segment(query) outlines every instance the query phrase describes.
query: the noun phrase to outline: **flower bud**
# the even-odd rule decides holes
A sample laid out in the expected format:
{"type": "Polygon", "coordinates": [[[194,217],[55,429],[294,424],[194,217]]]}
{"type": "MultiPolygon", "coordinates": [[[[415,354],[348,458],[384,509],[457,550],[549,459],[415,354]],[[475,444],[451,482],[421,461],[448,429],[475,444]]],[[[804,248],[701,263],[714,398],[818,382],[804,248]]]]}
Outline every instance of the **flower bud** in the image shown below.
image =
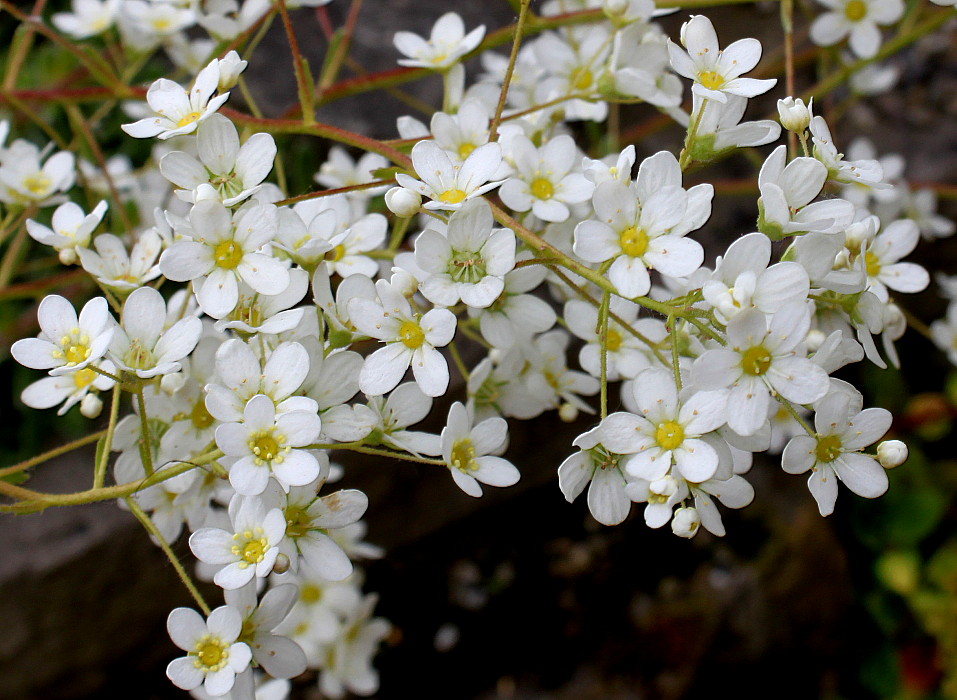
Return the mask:
{"type": "Polygon", "coordinates": [[[390,282],[393,288],[400,292],[405,298],[410,298],[415,294],[418,289],[418,283],[414,276],[404,269],[397,267],[393,267],[390,282]]]}
{"type": "Polygon", "coordinates": [[[178,392],[186,383],[186,376],[182,371],[164,375],[160,380],[160,386],[163,392],[171,396],[178,392]]]}
{"type": "Polygon", "coordinates": [[[67,247],[59,251],[58,256],[60,262],[65,265],[71,265],[76,263],[78,258],[75,248],[71,247],[67,247]]]}
{"type": "Polygon", "coordinates": [[[828,336],[825,333],[818,329],[811,329],[806,336],[805,343],[806,347],[809,352],[816,352],[821,346],[828,336]]]}
{"type": "Polygon", "coordinates": [[[878,444],[877,451],[878,461],[884,468],[889,469],[899,466],[905,462],[908,457],[908,448],[904,442],[897,440],[885,440],[878,444]]]}
{"type": "Polygon", "coordinates": [[[580,410],[572,404],[566,402],[559,407],[558,412],[559,417],[563,422],[570,423],[576,420],[580,410]]]}
{"type": "Polygon", "coordinates": [[[777,106],[781,123],[785,129],[799,134],[804,132],[807,128],[811,118],[810,103],[806,106],[801,98],[787,97],[777,101],[777,106]]]}
{"type": "Polygon", "coordinates": [[[98,395],[90,393],[83,397],[80,403],[80,411],[83,416],[92,419],[97,417],[100,415],[103,405],[102,401],[98,395]]]}
{"type": "Polygon", "coordinates": [[[219,60],[219,67],[220,75],[218,87],[218,91],[223,92],[232,88],[237,84],[239,76],[248,64],[246,60],[241,60],[238,54],[235,50],[231,50],[224,58],[219,60]]]}
{"type": "Polygon", "coordinates": [[[419,210],[422,200],[419,194],[411,190],[401,187],[393,187],[385,193],[385,203],[390,210],[398,216],[402,218],[408,218],[414,216],[419,210]]]}
{"type": "Polygon", "coordinates": [[[276,558],[272,571],[277,574],[282,574],[288,571],[290,567],[290,560],[288,556],[282,553],[280,553],[276,558]]]}
{"type": "Polygon", "coordinates": [[[693,537],[696,533],[700,524],[700,517],[697,510],[692,507],[683,507],[676,510],[673,516],[671,525],[673,533],[680,537],[689,538],[693,537]]]}

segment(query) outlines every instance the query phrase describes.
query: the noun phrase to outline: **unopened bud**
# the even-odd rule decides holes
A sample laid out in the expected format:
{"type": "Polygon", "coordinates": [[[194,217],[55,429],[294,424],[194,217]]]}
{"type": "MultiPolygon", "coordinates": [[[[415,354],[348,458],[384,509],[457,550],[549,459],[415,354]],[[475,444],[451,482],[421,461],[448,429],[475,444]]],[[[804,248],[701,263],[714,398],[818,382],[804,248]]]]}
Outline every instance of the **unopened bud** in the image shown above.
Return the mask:
{"type": "Polygon", "coordinates": [[[673,516],[671,524],[673,533],[680,537],[689,538],[693,537],[696,533],[700,524],[700,517],[697,510],[692,507],[683,507],[676,510],[673,516]]]}
{"type": "Polygon", "coordinates": [[[231,49],[224,58],[219,60],[219,65],[220,77],[218,87],[218,91],[223,92],[230,89],[236,85],[241,74],[248,64],[246,60],[241,60],[237,52],[231,49]]]}
{"type": "Polygon", "coordinates": [[[70,265],[75,264],[78,258],[76,251],[72,246],[68,248],[65,248],[59,251],[58,257],[61,263],[65,265],[70,265]]]}
{"type": "Polygon", "coordinates": [[[98,417],[102,411],[103,403],[99,396],[91,393],[84,396],[80,403],[80,411],[83,416],[92,419],[98,417]]]}
{"type": "Polygon", "coordinates": [[[393,267],[390,282],[393,288],[407,298],[412,297],[418,289],[418,283],[414,276],[404,269],[397,267],[393,267]]]}
{"type": "Polygon", "coordinates": [[[889,469],[899,466],[907,460],[909,451],[906,444],[898,440],[887,440],[880,442],[877,448],[878,461],[884,468],[889,469]]]}
{"type": "Polygon", "coordinates": [[[781,123],[786,129],[795,133],[800,134],[806,130],[809,124],[811,118],[810,103],[806,106],[801,98],[787,97],[777,101],[777,106],[781,123]]]}
{"type": "Polygon", "coordinates": [[[290,567],[290,560],[288,556],[282,553],[280,553],[275,560],[272,571],[277,574],[282,574],[288,571],[290,567]]]}
{"type": "Polygon", "coordinates": [[[558,410],[559,417],[563,422],[570,423],[576,420],[579,413],[579,409],[570,403],[565,402],[561,405],[558,410]]]}
{"type": "Polygon", "coordinates": [[[806,336],[805,343],[808,352],[816,352],[821,346],[828,336],[819,329],[811,329],[806,336]]]}
{"type": "Polygon", "coordinates": [[[385,193],[385,202],[388,208],[399,217],[404,218],[409,218],[415,215],[420,209],[422,200],[419,194],[403,187],[393,187],[385,193]]]}
{"type": "Polygon", "coordinates": [[[186,376],[182,371],[164,375],[163,376],[160,381],[160,386],[163,392],[171,396],[177,393],[186,383],[186,376]]]}

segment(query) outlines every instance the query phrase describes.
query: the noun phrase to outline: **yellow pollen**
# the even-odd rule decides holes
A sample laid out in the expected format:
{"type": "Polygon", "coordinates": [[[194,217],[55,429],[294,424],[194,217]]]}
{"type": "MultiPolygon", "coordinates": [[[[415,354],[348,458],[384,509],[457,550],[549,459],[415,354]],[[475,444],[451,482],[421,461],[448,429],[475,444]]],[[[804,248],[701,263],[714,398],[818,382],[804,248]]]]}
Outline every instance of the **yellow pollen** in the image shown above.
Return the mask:
{"type": "Polygon", "coordinates": [[[842,446],[840,438],[835,435],[830,435],[818,439],[815,451],[816,461],[828,463],[834,461],[840,455],[842,446]]]}
{"type": "Polygon", "coordinates": [[[466,197],[466,193],[460,189],[449,189],[440,194],[439,200],[445,203],[452,204],[456,204],[462,202],[466,197]]]}
{"type": "Polygon", "coordinates": [[[582,91],[586,90],[592,86],[594,78],[592,72],[585,67],[580,67],[573,70],[569,76],[569,81],[573,88],[578,91],[582,91]]]}
{"type": "Polygon", "coordinates": [[[870,277],[877,277],[881,270],[881,264],[877,256],[873,252],[867,251],[864,255],[866,274],[870,277]]]}
{"type": "Polygon", "coordinates": [[[552,183],[548,179],[539,177],[533,180],[530,186],[530,191],[535,198],[546,200],[551,198],[554,193],[554,188],[552,183]]]}
{"type": "Polygon", "coordinates": [[[232,240],[227,240],[217,244],[214,249],[214,258],[217,266],[226,269],[235,269],[240,263],[243,257],[243,252],[241,247],[232,240]]]}
{"type": "Polygon", "coordinates": [[[852,0],[847,3],[844,9],[844,12],[847,19],[853,22],[857,22],[863,19],[867,13],[867,4],[862,0],[852,0]]]}
{"type": "Polygon", "coordinates": [[[705,71],[698,74],[698,82],[704,87],[711,90],[717,90],[725,83],[723,76],[714,71],[705,71]]]}
{"type": "Polygon", "coordinates": [[[89,357],[91,350],[84,344],[71,345],[64,345],[63,350],[67,365],[73,365],[78,364],[86,360],[89,357]]]}
{"type": "Polygon", "coordinates": [[[609,352],[615,352],[621,347],[622,341],[622,336],[617,330],[610,328],[607,330],[606,347],[609,352]]]}
{"type": "Polygon", "coordinates": [[[277,440],[270,432],[259,436],[251,442],[251,450],[258,459],[265,462],[272,461],[279,453],[281,448],[277,440]]]}
{"type": "Polygon", "coordinates": [[[170,28],[171,22],[168,18],[162,17],[160,18],[153,19],[151,23],[154,30],[161,32],[165,31],[170,28]]]}
{"type": "Polygon", "coordinates": [[[761,344],[750,348],[742,354],[741,365],[742,370],[747,374],[754,376],[759,376],[764,374],[769,369],[772,359],[771,355],[761,344]]]}
{"type": "Polygon", "coordinates": [[[673,421],[667,421],[658,425],[655,432],[655,442],[663,449],[668,450],[672,450],[681,445],[684,440],[684,433],[681,425],[673,421]]]}
{"type": "Polygon", "coordinates": [[[454,442],[452,447],[450,459],[451,466],[463,472],[468,472],[478,470],[478,465],[475,459],[475,449],[470,438],[463,438],[454,442]]]}
{"type": "Polygon", "coordinates": [[[418,324],[413,321],[407,321],[402,323],[399,329],[399,340],[407,347],[414,350],[418,348],[424,343],[425,335],[418,324]]]}
{"type": "Polygon", "coordinates": [[[49,190],[52,184],[51,179],[42,172],[37,173],[24,178],[21,183],[24,188],[33,194],[39,196],[46,194],[49,190]]]}
{"type": "Polygon", "coordinates": [[[322,592],[320,588],[314,584],[308,584],[308,583],[301,586],[300,591],[300,599],[307,604],[315,604],[322,598],[322,592]]]}
{"type": "Polygon", "coordinates": [[[465,143],[460,144],[458,150],[458,155],[463,161],[473,152],[475,148],[474,144],[467,142],[463,142],[465,143]]]}
{"type": "Polygon", "coordinates": [[[74,384],[78,390],[84,389],[95,381],[96,377],[96,373],[93,369],[86,368],[73,373],[74,384]]]}
{"type": "Polygon", "coordinates": [[[195,122],[202,116],[200,112],[192,112],[182,117],[177,123],[176,126],[178,127],[182,127],[186,126],[195,122]]]}
{"type": "Polygon", "coordinates": [[[337,262],[343,258],[345,254],[345,248],[343,244],[338,244],[330,251],[325,254],[325,260],[333,262],[337,262]]]}
{"type": "Polygon", "coordinates": [[[242,556],[243,560],[250,564],[258,563],[263,560],[265,551],[268,547],[268,541],[264,539],[248,541],[242,548],[242,556]]]}
{"type": "Polygon", "coordinates": [[[631,257],[641,257],[647,251],[648,243],[648,236],[643,230],[632,226],[621,232],[619,239],[619,243],[623,253],[631,257]]]}
{"type": "Polygon", "coordinates": [[[213,637],[208,634],[204,634],[197,643],[191,655],[195,655],[194,666],[197,668],[209,671],[217,671],[223,668],[227,663],[229,654],[227,646],[224,642],[217,637],[213,637]]]}
{"type": "Polygon", "coordinates": [[[194,405],[190,413],[190,419],[193,425],[196,429],[201,430],[210,427],[215,420],[206,408],[203,397],[200,397],[194,405]]]}

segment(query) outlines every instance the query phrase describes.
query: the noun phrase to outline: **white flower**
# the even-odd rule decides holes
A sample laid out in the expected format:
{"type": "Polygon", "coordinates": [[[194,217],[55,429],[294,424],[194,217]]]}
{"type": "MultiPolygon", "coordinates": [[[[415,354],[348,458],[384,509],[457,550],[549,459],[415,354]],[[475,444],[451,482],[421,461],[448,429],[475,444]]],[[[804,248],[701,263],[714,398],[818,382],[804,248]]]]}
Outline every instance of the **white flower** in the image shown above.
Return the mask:
{"type": "Polygon", "coordinates": [[[810,28],[810,36],[813,42],[822,46],[832,46],[850,34],[849,46],[859,58],[872,58],[877,52],[882,41],[878,25],[889,25],[899,20],[904,11],[904,3],[900,0],[819,0],[819,2],[830,10],[815,19],[810,28]]]}
{"type": "Polygon", "coordinates": [[[182,199],[193,204],[197,201],[203,185],[210,186],[225,206],[230,207],[246,199],[259,190],[263,181],[272,168],[276,153],[275,141],[271,135],[264,133],[253,134],[241,147],[237,130],[230,120],[218,114],[212,114],[197,127],[196,143],[199,159],[183,151],[173,151],[164,156],[160,162],[160,171],[171,182],[182,189],[175,193],[182,199]]]}
{"type": "Polygon", "coordinates": [[[284,679],[296,677],[306,671],[307,661],[302,648],[289,638],[275,632],[291,610],[298,596],[298,588],[293,584],[283,584],[272,587],[257,601],[256,584],[251,582],[239,588],[225,590],[224,597],[227,605],[239,612],[243,619],[242,633],[239,639],[250,647],[254,661],[272,677],[284,679]]]}
{"type": "Polygon", "coordinates": [[[607,424],[603,421],[600,425],[577,437],[573,443],[580,451],[566,458],[558,468],[559,486],[568,503],[574,501],[588,484],[587,505],[592,516],[600,523],[611,526],[624,521],[631,509],[631,500],[624,489],[631,478],[621,468],[622,456],[611,452],[603,446],[602,442],[607,424]]]}
{"type": "MultiPolygon", "coordinates": [[[[627,325],[627,329],[613,319],[609,319],[606,340],[606,376],[609,381],[616,381],[623,378],[633,378],[649,366],[649,346],[630,333],[631,328],[654,343],[664,340],[667,333],[662,323],[656,319],[636,319],[641,307],[618,297],[612,297],[609,310],[627,325]]],[[[587,343],[579,351],[579,364],[594,377],[600,377],[600,362],[601,348],[598,330],[598,309],[585,301],[576,299],[565,302],[564,317],[569,330],[587,343]]]]}
{"type": "Polygon", "coordinates": [[[120,127],[128,134],[136,138],[148,138],[156,136],[163,140],[178,135],[192,133],[198,127],[199,123],[211,116],[229,98],[229,92],[212,97],[218,87],[220,79],[219,60],[214,58],[196,77],[192,88],[188,92],[175,82],[162,78],[151,84],[146,97],[147,103],[155,115],[120,127]]]}
{"type": "Polygon", "coordinates": [[[810,327],[810,310],[804,301],[794,301],[784,306],[775,313],[768,324],[766,315],[757,309],[742,311],[729,322],[727,329],[728,343],[726,347],[708,350],[695,361],[692,375],[695,386],[707,389],[731,388],[727,398],[727,425],[739,435],[753,435],[767,422],[771,391],[796,404],[809,404],[825,395],[829,387],[828,375],[822,368],[804,356],[804,341],[810,327]]]}
{"type": "Polygon", "coordinates": [[[508,229],[493,229],[493,219],[488,205],[483,200],[474,200],[450,216],[446,235],[429,228],[415,239],[415,261],[428,275],[420,281],[420,292],[434,304],[449,307],[461,300],[470,307],[484,308],[492,304],[504,289],[504,277],[515,265],[515,235],[508,229]]]}
{"type": "MultiPolygon", "coordinates": [[[[481,309],[470,306],[468,310],[470,317],[478,317],[482,336],[495,347],[507,348],[523,340],[528,340],[534,335],[549,330],[555,323],[557,318],[554,310],[546,301],[529,293],[543,282],[547,274],[545,267],[540,265],[529,265],[511,270],[504,278],[504,290],[488,307],[481,309]]],[[[532,258],[532,253],[525,251],[517,256],[518,260],[532,258]]]]}
{"type": "Polygon", "coordinates": [[[54,14],[50,19],[56,28],[76,39],[82,39],[101,34],[113,26],[117,14],[123,0],[73,0],[71,4],[72,12],[68,13],[63,12],[54,14]]]}
{"type": "Polygon", "coordinates": [[[789,96],[783,99],[778,100],[777,107],[780,120],[784,128],[797,134],[801,134],[808,128],[811,118],[810,106],[813,100],[813,97],[806,106],[801,98],[794,98],[789,96]]]}
{"type": "Polygon", "coordinates": [[[225,423],[216,429],[215,437],[217,445],[227,456],[238,458],[229,468],[230,483],[240,495],[255,496],[265,491],[270,475],[277,480],[284,490],[309,483],[319,475],[320,467],[314,455],[304,448],[317,439],[321,429],[321,420],[317,414],[306,411],[294,410],[281,413],[277,416],[274,403],[267,395],[255,395],[246,403],[242,422],[225,423]]]}
{"type": "Polygon", "coordinates": [[[626,456],[623,466],[633,476],[652,482],[669,474],[693,482],[702,482],[710,479],[718,468],[719,456],[714,447],[700,437],[722,426],[728,417],[725,412],[726,402],[724,391],[699,391],[682,400],[671,373],[661,368],[654,368],[643,371],[633,383],[633,397],[641,415],[620,412],[607,416],[603,444],[609,451],[626,456]]]}
{"type": "Polygon", "coordinates": [[[348,308],[351,321],[359,331],[387,344],[366,358],[359,379],[359,387],[365,394],[382,395],[394,388],[411,365],[416,382],[425,394],[432,397],[444,394],[448,386],[449,374],[446,361],[436,348],[448,344],[456,331],[456,317],[446,309],[433,309],[422,315],[414,314],[407,299],[383,279],[376,283],[378,302],[358,297],[349,301],[348,308]]]}
{"type": "Polygon", "coordinates": [[[81,370],[102,357],[108,349],[114,333],[115,322],[109,312],[109,305],[104,297],[96,297],[85,304],[78,318],[74,308],[68,300],[58,295],[49,295],[42,300],[38,308],[37,318],[41,331],[39,337],[19,340],[12,345],[10,351],[15,360],[25,366],[35,369],[50,370],[50,375],[57,376],[81,370]]]}
{"type": "Polygon", "coordinates": [[[520,478],[520,472],[508,460],[489,454],[500,449],[507,441],[507,424],[504,419],[496,417],[489,418],[472,427],[470,414],[461,402],[454,402],[449,411],[447,424],[441,434],[441,454],[456,484],[468,495],[479,498],[483,493],[479,482],[489,485],[502,487],[514,485],[520,478]]]}
{"type": "Polygon", "coordinates": [[[448,12],[438,19],[432,29],[428,40],[410,32],[402,31],[396,33],[393,40],[395,47],[408,58],[398,60],[399,65],[430,68],[437,70],[447,69],[478,46],[485,34],[485,26],[481,25],[466,34],[462,18],[454,12],[448,12]]]}
{"type": "Polygon", "coordinates": [[[6,150],[0,165],[0,202],[16,205],[34,204],[42,206],[63,200],[55,195],[59,192],[64,192],[73,186],[75,179],[75,156],[67,151],[57,152],[40,165],[46,151],[41,152],[35,145],[22,140],[17,140],[6,150]]]}
{"type": "Polygon", "coordinates": [[[919,230],[915,222],[909,219],[899,219],[887,225],[862,252],[870,290],[882,301],[888,301],[888,288],[899,292],[914,293],[924,290],[928,285],[930,280],[928,272],[918,264],[906,262],[899,262],[901,258],[911,253],[916,246],[919,239],[919,230]]]}
{"type": "Polygon", "coordinates": [[[116,327],[109,349],[109,356],[120,369],[145,379],[178,371],[181,367],[179,362],[193,351],[203,331],[202,322],[196,317],[188,316],[178,321],[171,327],[163,330],[167,314],[167,306],[161,294],[151,287],[142,287],[132,292],[124,303],[120,325],[116,327]]]}
{"type": "Polygon", "coordinates": [[[96,372],[92,366],[111,374],[115,373],[115,366],[107,360],[67,374],[42,378],[34,382],[24,389],[21,395],[22,402],[31,408],[40,409],[51,408],[62,403],[56,415],[63,415],[74,405],[85,400],[88,396],[92,397],[91,390],[101,392],[113,387],[114,381],[108,377],[96,372]]]}
{"type": "Polygon", "coordinates": [[[275,335],[293,330],[301,322],[306,310],[304,307],[292,308],[298,304],[306,294],[308,289],[308,272],[297,267],[289,270],[290,282],[286,290],[275,295],[260,295],[243,283],[240,284],[239,300],[235,308],[226,316],[216,322],[213,326],[220,331],[232,328],[241,334],[254,334],[258,333],[275,335]]]}
{"type": "Polygon", "coordinates": [[[167,278],[179,282],[193,281],[197,300],[205,312],[214,318],[221,318],[234,309],[239,301],[239,279],[261,294],[279,294],[289,285],[289,271],[282,262],[259,251],[275,237],[277,229],[277,211],[274,206],[252,203],[236,212],[235,217],[217,200],[204,200],[195,204],[188,215],[194,240],[178,240],[160,257],[160,269],[167,278]]]}
{"type": "Polygon", "coordinates": [[[599,263],[614,259],[607,273],[608,279],[623,297],[633,298],[647,294],[651,285],[648,269],[653,268],[673,277],[683,277],[691,274],[701,265],[704,255],[701,245],[695,241],[669,232],[684,220],[688,204],[688,194],[680,187],[663,187],[655,191],[647,198],[639,202],[634,190],[615,181],[610,181],[596,187],[593,199],[597,220],[586,220],[576,226],[574,234],[574,252],[588,262],[599,263]]]}
{"type": "Polygon", "coordinates": [[[385,619],[371,616],[377,599],[373,594],[364,598],[361,604],[352,609],[340,628],[336,640],[321,652],[326,662],[320,668],[319,687],[323,695],[332,698],[342,698],[347,691],[364,696],[372,696],[379,687],[378,672],[372,667],[371,660],[380,642],[391,631],[391,626],[385,619]]]}
{"type": "Polygon", "coordinates": [[[691,507],[682,507],[677,509],[674,513],[672,521],[672,530],[674,534],[680,537],[689,538],[693,537],[697,532],[698,528],[701,523],[701,518],[696,508],[691,507]]]}
{"type": "Polygon", "coordinates": [[[76,260],[79,250],[87,248],[90,243],[91,235],[102,219],[108,207],[106,201],[100,201],[90,214],[85,215],[80,207],[72,202],[65,202],[54,211],[51,223],[52,228],[43,225],[31,219],[27,220],[26,225],[29,235],[41,244],[49,245],[58,251],[60,261],[65,264],[72,264],[76,260]]]}
{"type": "Polygon", "coordinates": [[[417,180],[403,173],[398,173],[395,178],[399,185],[432,200],[424,205],[426,209],[454,210],[460,208],[465,201],[481,195],[498,186],[502,181],[488,182],[502,164],[501,147],[496,143],[485,144],[476,148],[460,163],[454,163],[445,150],[431,140],[419,141],[413,148],[411,155],[414,170],[421,180],[417,180]]]}
{"type": "Polygon", "coordinates": [[[559,408],[564,404],[570,405],[579,411],[594,414],[594,410],[578,395],[593,395],[598,393],[600,386],[598,380],[588,374],[568,369],[566,361],[566,354],[570,337],[568,333],[559,329],[555,329],[536,337],[530,346],[521,346],[521,351],[525,356],[529,366],[527,371],[526,388],[520,401],[527,405],[530,399],[534,399],[533,403],[542,407],[530,416],[516,414],[516,417],[528,418],[536,415],[546,408],[559,408]]]}
{"type": "Polygon", "coordinates": [[[570,215],[569,204],[577,204],[587,201],[592,195],[595,186],[579,172],[572,172],[576,164],[580,162],[575,142],[568,134],[553,137],[538,150],[527,136],[519,134],[508,140],[508,156],[515,166],[517,174],[505,182],[499,192],[502,201],[513,210],[523,212],[531,210],[533,214],[544,221],[555,222],[565,221],[570,215]]]}
{"type": "Polygon", "coordinates": [[[762,166],[758,178],[760,192],[758,229],[774,241],[784,237],[809,232],[837,232],[850,224],[854,214],[854,206],[845,200],[833,199],[811,202],[821,191],[828,176],[828,170],[818,159],[806,157],[794,158],[790,163],[786,163],[787,147],[783,145],[775,149],[762,166]]]}
{"type": "Polygon", "coordinates": [[[200,561],[220,567],[213,579],[215,584],[228,590],[242,587],[255,578],[264,578],[270,573],[279,553],[278,544],[283,536],[286,524],[281,510],[275,508],[267,511],[261,498],[236,494],[231,499],[228,508],[231,530],[208,527],[197,530],[189,538],[190,549],[200,561]]]}
{"type": "Polygon", "coordinates": [[[167,676],[176,686],[186,690],[191,690],[203,685],[206,692],[213,697],[222,696],[232,688],[236,674],[245,670],[251,659],[251,651],[245,643],[236,641],[241,633],[242,621],[240,614],[231,607],[223,606],[213,610],[206,622],[196,611],[186,608],[177,608],[170,613],[167,622],[167,630],[175,645],[188,653],[186,657],[177,658],[167,666],[167,676]]]}
{"type": "MultiPolygon", "coordinates": [[[[328,160],[320,168],[313,178],[315,182],[327,188],[343,188],[372,182],[374,178],[373,172],[388,167],[388,162],[383,156],[373,153],[364,153],[356,163],[343,147],[336,145],[329,150],[328,160]]],[[[384,191],[385,186],[356,190],[347,194],[358,201],[364,201],[384,191]]]]}
{"type": "Polygon", "coordinates": [[[759,80],[739,77],[754,68],[761,57],[762,49],[759,40],[751,38],[741,39],[720,50],[716,34],[710,19],[702,15],[695,15],[681,26],[681,40],[686,52],[669,40],[668,47],[672,66],[678,74],[694,81],[692,91],[703,98],[724,102],[729,94],[750,98],[764,93],[776,84],[777,80],[759,80]]]}
{"type": "Polygon", "coordinates": [[[883,182],[884,175],[883,167],[880,161],[873,159],[865,159],[853,161],[845,161],[842,153],[838,152],[836,146],[826,122],[822,116],[814,116],[810,123],[810,130],[814,146],[813,155],[827,167],[828,179],[844,184],[850,184],[879,189],[887,189],[892,186],[883,182]]]}
{"type": "Polygon", "coordinates": [[[883,494],[888,486],[888,479],[884,470],[875,459],[859,451],[873,443],[886,433],[891,424],[891,413],[881,408],[860,409],[860,396],[837,390],[825,397],[816,408],[814,420],[816,435],[798,435],[789,442],[783,453],[782,466],[787,473],[798,474],[811,470],[808,486],[817,503],[821,515],[829,515],[833,510],[838,493],[837,480],[842,481],[851,491],[866,498],[875,498],[883,494]]]}
{"type": "Polygon", "coordinates": [[[121,239],[111,234],[100,234],[92,241],[95,251],[88,248],[78,247],[77,251],[82,267],[110,290],[122,295],[140,287],[161,275],[157,260],[163,248],[163,242],[155,228],[151,228],[140,234],[129,254],[121,239]]]}

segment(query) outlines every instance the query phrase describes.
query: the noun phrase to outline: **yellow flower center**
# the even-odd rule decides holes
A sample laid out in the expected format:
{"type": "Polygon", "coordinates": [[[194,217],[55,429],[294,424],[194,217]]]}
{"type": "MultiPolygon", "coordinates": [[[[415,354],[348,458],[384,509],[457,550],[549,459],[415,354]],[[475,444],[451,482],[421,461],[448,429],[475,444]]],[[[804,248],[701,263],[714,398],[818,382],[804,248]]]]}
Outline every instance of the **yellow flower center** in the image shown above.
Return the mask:
{"type": "Polygon", "coordinates": [[[399,340],[407,347],[414,350],[418,348],[424,343],[425,335],[418,324],[413,321],[407,321],[402,323],[399,329],[399,340]]]}
{"type": "Polygon", "coordinates": [[[877,277],[881,270],[881,265],[878,257],[873,252],[867,251],[864,255],[866,274],[870,277],[877,277]]]}
{"type": "Polygon", "coordinates": [[[763,346],[759,345],[750,348],[742,354],[741,365],[743,371],[747,374],[754,376],[758,376],[762,375],[769,369],[772,359],[771,355],[763,346]]]}
{"type": "Polygon", "coordinates": [[[139,338],[132,338],[130,346],[124,358],[127,366],[133,369],[147,369],[153,366],[155,363],[152,352],[147,348],[143,346],[139,338]]]}
{"type": "Polygon", "coordinates": [[[672,450],[681,445],[684,439],[684,432],[681,425],[673,421],[667,421],[658,425],[655,432],[655,439],[657,444],[662,448],[666,450],[672,450]]]}
{"type": "Polygon", "coordinates": [[[857,22],[863,19],[867,13],[867,4],[862,0],[851,0],[845,6],[844,11],[846,18],[850,21],[857,22]]]}
{"type": "Polygon", "coordinates": [[[458,157],[464,160],[473,152],[476,147],[473,143],[465,142],[460,144],[458,150],[458,157]]]}
{"type": "Polygon", "coordinates": [[[279,464],[283,462],[286,454],[292,449],[286,445],[286,435],[277,434],[274,426],[251,434],[247,444],[254,458],[254,462],[258,467],[268,463],[279,464]]]}
{"type": "Polygon", "coordinates": [[[220,638],[212,636],[208,634],[204,634],[197,643],[191,655],[195,655],[194,666],[199,669],[204,669],[208,672],[218,671],[224,667],[227,663],[229,654],[228,647],[220,638]]]}
{"type": "Polygon", "coordinates": [[[333,262],[337,262],[343,258],[345,254],[345,248],[343,244],[338,244],[330,251],[325,254],[325,260],[333,262]]]}
{"type": "Polygon", "coordinates": [[[439,200],[445,203],[452,204],[456,204],[462,202],[466,197],[466,193],[460,189],[449,189],[440,194],[439,200]]]}
{"type": "Polygon", "coordinates": [[[322,598],[322,592],[320,588],[314,584],[310,583],[306,583],[301,586],[300,591],[300,599],[307,604],[315,604],[322,598]]]}
{"type": "Polygon", "coordinates": [[[303,537],[313,526],[312,520],[304,508],[294,505],[286,508],[284,512],[286,520],[286,535],[293,538],[303,537]]]}
{"type": "MultiPolygon", "coordinates": [[[[698,82],[704,87],[711,90],[717,90],[724,84],[725,80],[720,74],[714,71],[705,71],[698,74],[698,82]]],[[[859,0],[851,0],[855,2],[859,0]]]]}
{"type": "Polygon", "coordinates": [[[158,32],[164,32],[170,28],[172,23],[169,19],[164,17],[159,17],[161,18],[156,18],[151,21],[152,28],[158,32]]]}
{"type": "Polygon", "coordinates": [[[240,263],[243,257],[243,252],[241,247],[233,240],[227,240],[217,244],[214,249],[214,254],[215,264],[219,267],[226,269],[235,269],[240,263]]]}
{"type": "Polygon", "coordinates": [[[96,373],[93,369],[86,368],[73,373],[73,377],[74,383],[77,389],[80,390],[84,389],[95,381],[96,377],[96,373]]]}
{"type": "Polygon", "coordinates": [[[194,427],[199,430],[205,429],[211,426],[215,420],[206,408],[204,400],[201,396],[195,403],[190,413],[190,419],[194,427]]]}
{"type": "Polygon", "coordinates": [[[533,180],[530,186],[530,191],[535,198],[546,200],[551,198],[554,193],[554,187],[550,180],[540,177],[533,180]]]}
{"type": "Polygon", "coordinates": [[[242,533],[233,534],[233,540],[237,542],[231,547],[231,551],[234,556],[240,556],[239,567],[243,569],[263,561],[266,552],[269,548],[268,539],[264,535],[262,528],[257,527],[252,530],[247,530],[242,533]]]}
{"type": "Polygon", "coordinates": [[[45,195],[49,190],[52,184],[52,180],[47,175],[42,172],[37,173],[23,178],[21,183],[24,188],[33,194],[39,196],[45,195]]]}
{"type": "Polygon", "coordinates": [[[592,72],[586,67],[578,67],[571,72],[569,76],[569,81],[572,87],[578,91],[584,91],[592,86],[594,79],[592,72]]]}
{"type": "Polygon", "coordinates": [[[192,112],[185,115],[176,123],[177,128],[186,126],[195,122],[202,116],[200,112],[192,112]]]}
{"type": "Polygon", "coordinates": [[[606,343],[606,347],[609,352],[615,352],[620,349],[623,340],[621,334],[615,329],[610,328],[607,330],[606,343]]]}
{"type": "Polygon", "coordinates": [[[478,469],[478,465],[475,459],[475,449],[470,438],[463,438],[454,442],[452,447],[450,460],[451,466],[463,472],[474,471],[478,469]]]}
{"type": "Polygon", "coordinates": [[[632,226],[621,232],[619,240],[620,247],[625,255],[638,258],[646,253],[648,245],[648,236],[643,230],[632,226]]]}
{"type": "Polygon", "coordinates": [[[828,463],[833,461],[840,455],[842,446],[840,438],[835,435],[830,435],[818,439],[815,451],[816,461],[828,463]]]}
{"type": "Polygon", "coordinates": [[[73,366],[81,363],[87,360],[91,354],[90,343],[90,338],[86,335],[81,333],[79,328],[75,327],[71,330],[69,335],[64,335],[59,342],[60,349],[51,353],[54,358],[64,360],[65,366],[73,366]]]}

